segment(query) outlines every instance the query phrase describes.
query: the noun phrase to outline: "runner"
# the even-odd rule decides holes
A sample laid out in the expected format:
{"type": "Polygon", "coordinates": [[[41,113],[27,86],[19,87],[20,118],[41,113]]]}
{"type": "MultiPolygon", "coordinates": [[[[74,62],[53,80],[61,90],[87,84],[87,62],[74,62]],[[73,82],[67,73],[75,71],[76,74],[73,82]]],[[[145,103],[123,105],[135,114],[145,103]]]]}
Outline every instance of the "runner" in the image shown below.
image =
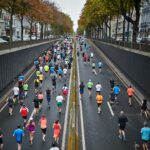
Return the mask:
{"type": "Polygon", "coordinates": [[[50,68],[50,74],[52,78],[54,76],[56,72],[55,71],[55,67],[53,66],[51,67],[50,68]]]}
{"type": "Polygon", "coordinates": [[[141,130],[141,134],[142,144],[143,150],[149,150],[148,146],[148,142],[150,139],[150,129],[147,124],[147,122],[144,122],[144,126],[141,130]]]}
{"type": "Polygon", "coordinates": [[[42,87],[42,83],[44,79],[44,77],[42,73],[40,73],[38,77],[40,82],[40,89],[42,87]]]}
{"type": "Polygon", "coordinates": [[[64,86],[62,88],[62,92],[65,102],[67,100],[68,90],[68,88],[66,84],[64,84],[64,86]]]}
{"type": "Polygon", "coordinates": [[[118,96],[120,92],[120,90],[119,85],[115,85],[117,86],[114,86],[113,90],[115,95],[115,99],[116,103],[118,103],[117,98],[118,100],[118,96]]]}
{"type": "Polygon", "coordinates": [[[59,120],[56,120],[53,125],[54,132],[53,137],[55,142],[58,144],[61,131],[61,126],[59,122],[59,120]]]}
{"type": "Polygon", "coordinates": [[[110,85],[111,89],[113,89],[115,84],[115,82],[113,78],[111,78],[110,81],[110,85]]]}
{"type": "Polygon", "coordinates": [[[102,112],[101,107],[103,101],[103,97],[99,92],[96,97],[96,99],[98,107],[98,114],[100,114],[102,112]]]}
{"type": "Polygon", "coordinates": [[[19,96],[19,89],[16,85],[13,89],[14,101],[15,104],[18,100],[19,96]]]}
{"type": "Polygon", "coordinates": [[[98,62],[99,73],[103,72],[102,71],[102,65],[103,65],[101,61],[98,62]]]}
{"type": "Polygon", "coordinates": [[[44,66],[40,65],[39,70],[42,74],[43,72],[43,67],[44,66]]]}
{"type": "Polygon", "coordinates": [[[27,120],[27,118],[29,111],[26,105],[24,103],[23,105],[20,109],[20,113],[23,119],[24,124],[23,125],[23,130],[25,128],[27,120]]]}
{"type": "Polygon", "coordinates": [[[38,93],[38,97],[37,95],[39,102],[39,110],[41,110],[44,97],[43,93],[41,91],[38,93]]]}
{"type": "Polygon", "coordinates": [[[59,149],[53,141],[52,146],[53,147],[48,150],[59,150],[59,149]]]}
{"type": "Polygon", "coordinates": [[[141,108],[141,115],[144,114],[146,118],[148,118],[147,107],[147,99],[143,99],[143,100],[141,108]]]}
{"type": "Polygon", "coordinates": [[[62,103],[64,99],[62,95],[61,96],[60,92],[56,98],[58,110],[59,113],[61,113],[62,109],[62,103]]]}
{"type": "Polygon", "coordinates": [[[115,100],[115,95],[112,89],[111,90],[109,97],[110,99],[110,103],[112,107],[113,109],[114,107],[113,108],[115,100]]]}
{"type": "Polygon", "coordinates": [[[67,77],[67,70],[68,72],[67,68],[64,68],[63,71],[64,78],[67,77]]]}
{"type": "Polygon", "coordinates": [[[83,98],[84,90],[84,86],[85,88],[84,82],[81,82],[80,87],[79,85],[81,99],[83,98]]]}
{"type": "Polygon", "coordinates": [[[3,150],[3,145],[4,147],[3,140],[3,135],[1,127],[0,129],[0,150],[3,150]]]}
{"type": "Polygon", "coordinates": [[[52,79],[52,89],[53,93],[56,92],[56,80],[57,80],[56,76],[53,76],[52,79]]]}
{"type": "Polygon", "coordinates": [[[93,56],[94,58],[94,53],[92,52],[91,51],[90,56],[92,62],[93,56]]]}
{"type": "Polygon", "coordinates": [[[96,88],[96,92],[97,94],[101,94],[101,91],[102,87],[100,83],[98,82],[95,87],[96,88]]]}
{"type": "Polygon", "coordinates": [[[18,125],[16,130],[14,131],[13,136],[15,136],[18,148],[18,150],[21,150],[22,140],[22,139],[24,135],[24,131],[22,130],[20,125],[18,125]]]}
{"type": "Polygon", "coordinates": [[[27,96],[29,87],[27,83],[24,83],[23,85],[24,95],[25,99],[27,96]]]}
{"type": "Polygon", "coordinates": [[[88,92],[90,98],[92,95],[92,90],[93,84],[90,78],[89,81],[87,84],[88,92]]]}
{"type": "Polygon", "coordinates": [[[35,91],[35,95],[38,91],[38,89],[40,82],[38,78],[37,77],[34,81],[35,91]]]}
{"type": "Polygon", "coordinates": [[[84,64],[86,64],[87,58],[86,54],[84,52],[84,57],[83,58],[84,64]]]}
{"type": "Polygon", "coordinates": [[[50,108],[51,95],[51,91],[50,88],[47,88],[46,93],[47,103],[48,101],[48,107],[50,108]]]}
{"type": "Polygon", "coordinates": [[[63,74],[62,68],[59,67],[58,72],[58,78],[61,79],[63,74]]]}
{"type": "Polygon", "coordinates": [[[49,71],[49,66],[47,64],[44,66],[45,76],[47,79],[49,71]]]}
{"type": "Polygon", "coordinates": [[[42,134],[42,139],[44,143],[45,141],[47,128],[47,119],[44,114],[43,116],[42,114],[41,120],[40,118],[39,124],[41,128],[42,134]]]}
{"type": "Polygon", "coordinates": [[[27,124],[26,127],[26,128],[29,132],[30,138],[29,142],[30,140],[30,146],[34,145],[33,144],[34,135],[35,131],[35,122],[33,122],[33,118],[31,118],[27,124]]]}
{"type": "Polygon", "coordinates": [[[10,97],[7,99],[8,103],[9,111],[9,115],[12,116],[13,114],[13,110],[14,104],[13,97],[10,97]]]}
{"type": "Polygon", "coordinates": [[[34,116],[38,115],[39,111],[39,101],[37,97],[37,95],[36,95],[33,101],[34,105],[34,116]]]}
{"type": "Polygon", "coordinates": [[[96,66],[94,62],[92,62],[92,73],[96,75],[97,75],[96,68],[96,66]]]}
{"type": "Polygon", "coordinates": [[[132,85],[130,85],[127,90],[128,98],[129,96],[129,101],[128,102],[131,107],[132,105],[132,97],[134,94],[134,89],[130,86],[132,85]]]}
{"type": "Polygon", "coordinates": [[[123,139],[121,140],[126,141],[125,130],[126,124],[128,121],[128,120],[123,111],[120,111],[119,117],[118,118],[119,132],[119,137],[118,135],[119,139],[123,139]]]}

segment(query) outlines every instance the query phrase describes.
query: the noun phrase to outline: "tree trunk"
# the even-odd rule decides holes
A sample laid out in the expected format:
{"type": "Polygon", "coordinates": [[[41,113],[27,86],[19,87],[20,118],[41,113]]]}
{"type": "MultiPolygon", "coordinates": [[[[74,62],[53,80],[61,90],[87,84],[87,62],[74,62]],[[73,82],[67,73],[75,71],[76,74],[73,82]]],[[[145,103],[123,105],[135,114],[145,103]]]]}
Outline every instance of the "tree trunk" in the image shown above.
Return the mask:
{"type": "Polygon", "coordinates": [[[109,28],[109,39],[111,39],[111,18],[110,16],[110,20],[109,25],[110,23],[109,28]]]}
{"type": "Polygon", "coordinates": [[[13,13],[11,13],[10,16],[10,42],[12,42],[13,30],[13,13]]]}
{"type": "Polygon", "coordinates": [[[133,28],[132,41],[134,43],[136,43],[136,39],[139,31],[138,23],[136,22],[133,23],[133,28]]]}
{"type": "Polygon", "coordinates": [[[21,28],[21,39],[23,42],[23,29],[24,31],[23,22],[24,16],[23,15],[19,16],[22,18],[20,18],[21,28]]]}
{"type": "Polygon", "coordinates": [[[37,32],[37,23],[35,21],[35,33],[36,39],[37,41],[37,35],[38,37],[37,32]]]}
{"type": "Polygon", "coordinates": [[[118,28],[118,24],[119,16],[117,14],[116,26],[115,36],[115,40],[117,40],[118,28]]]}
{"type": "Polygon", "coordinates": [[[41,39],[43,39],[43,23],[39,24],[41,25],[40,38],[41,39]]]}
{"type": "Polygon", "coordinates": [[[32,35],[32,26],[33,22],[31,20],[30,25],[30,34],[29,35],[31,41],[32,35]]]}
{"type": "Polygon", "coordinates": [[[123,30],[122,37],[122,41],[125,41],[125,19],[124,17],[123,24],[123,30]]]}

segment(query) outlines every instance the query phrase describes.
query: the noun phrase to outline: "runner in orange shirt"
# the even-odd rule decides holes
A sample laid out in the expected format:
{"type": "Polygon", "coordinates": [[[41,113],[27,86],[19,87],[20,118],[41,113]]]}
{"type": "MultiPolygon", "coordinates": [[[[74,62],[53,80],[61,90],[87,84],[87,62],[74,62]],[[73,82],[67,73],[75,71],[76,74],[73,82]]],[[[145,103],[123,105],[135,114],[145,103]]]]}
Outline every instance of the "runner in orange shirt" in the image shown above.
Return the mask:
{"type": "Polygon", "coordinates": [[[127,90],[128,98],[129,96],[129,101],[128,102],[131,107],[132,105],[132,97],[134,94],[134,89],[130,86],[132,85],[130,85],[127,90]]]}
{"type": "Polygon", "coordinates": [[[102,112],[101,107],[101,105],[103,101],[103,97],[99,92],[96,97],[96,99],[98,107],[98,114],[100,114],[102,112]]]}
{"type": "Polygon", "coordinates": [[[46,115],[42,115],[42,116],[39,122],[40,127],[41,127],[42,133],[43,137],[42,135],[43,142],[45,142],[46,133],[47,129],[47,118],[44,116],[46,115]]]}

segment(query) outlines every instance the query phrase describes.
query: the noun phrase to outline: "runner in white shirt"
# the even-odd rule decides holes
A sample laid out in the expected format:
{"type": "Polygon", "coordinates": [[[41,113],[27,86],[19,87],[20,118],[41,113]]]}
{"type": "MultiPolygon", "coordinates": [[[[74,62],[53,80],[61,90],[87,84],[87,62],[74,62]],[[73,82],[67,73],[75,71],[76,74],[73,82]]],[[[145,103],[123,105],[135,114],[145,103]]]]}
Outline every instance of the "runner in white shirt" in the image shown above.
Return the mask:
{"type": "Polygon", "coordinates": [[[58,110],[59,113],[61,113],[62,109],[62,103],[64,99],[62,95],[61,96],[60,92],[56,98],[58,110]]]}
{"type": "Polygon", "coordinates": [[[66,77],[68,69],[67,71],[67,68],[65,68],[64,67],[63,72],[64,77],[66,77]]]}
{"type": "Polygon", "coordinates": [[[18,98],[19,94],[19,89],[16,85],[13,89],[14,101],[15,103],[18,98]]]}
{"type": "Polygon", "coordinates": [[[97,94],[101,94],[101,91],[102,87],[100,83],[98,82],[95,87],[96,89],[97,94]]]}
{"type": "Polygon", "coordinates": [[[40,66],[39,69],[40,72],[43,73],[43,66],[40,66]]]}

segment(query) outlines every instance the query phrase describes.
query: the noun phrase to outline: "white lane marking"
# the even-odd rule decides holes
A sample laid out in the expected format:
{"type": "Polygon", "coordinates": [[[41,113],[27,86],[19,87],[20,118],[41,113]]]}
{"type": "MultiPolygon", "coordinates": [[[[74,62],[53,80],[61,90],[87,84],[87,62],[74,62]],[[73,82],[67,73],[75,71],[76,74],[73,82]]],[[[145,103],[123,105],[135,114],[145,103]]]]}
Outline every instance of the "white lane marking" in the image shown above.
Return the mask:
{"type": "MultiPolygon", "coordinates": [[[[80,108],[79,106],[80,110],[80,116],[81,124],[81,128],[82,142],[82,150],[86,150],[85,137],[84,124],[83,115],[83,111],[81,97],[78,91],[79,99],[79,101],[80,105],[79,103],[80,108]]],[[[78,58],[77,60],[77,66],[78,80],[79,84],[80,83],[80,79],[79,70],[78,58]]]]}
{"type": "MultiPolygon", "coordinates": [[[[26,82],[31,78],[35,71],[34,71],[30,74],[32,75],[29,75],[25,81],[26,82]]],[[[7,102],[0,110],[1,113],[4,109],[5,109],[8,104],[7,102]]],[[[8,97],[12,90],[11,88],[10,92],[7,97],[8,97]]]]}
{"type": "Polygon", "coordinates": [[[111,106],[109,102],[107,100],[107,104],[112,116],[114,117],[114,113],[111,106]]]}
{"type": "Polygon", "coordinates": [[[6,106],[7,106],[8,102],[0,109],[0,112],[2,112],[6,106]]]}
{"type": "Polygon", "coordinates": [[[71,90],[70,92],[72,80],[71,78],[72,76],[72,69],[71,67],[71,71],[69,83],[69,88],[67,100],[66,113],[65,114],[64,127],[63,132],[62,143],[61,150],[65,150],[66,136],[67,130],[68,120],[68,116],[69,106],[70,100],[70,96],[71,90]]]}
{"type": "Polygon", "coordinates": [[[30,116],[28,121],[29,121],[35,117],[33,117],[34,113],[34,108],[30,116]]]}

